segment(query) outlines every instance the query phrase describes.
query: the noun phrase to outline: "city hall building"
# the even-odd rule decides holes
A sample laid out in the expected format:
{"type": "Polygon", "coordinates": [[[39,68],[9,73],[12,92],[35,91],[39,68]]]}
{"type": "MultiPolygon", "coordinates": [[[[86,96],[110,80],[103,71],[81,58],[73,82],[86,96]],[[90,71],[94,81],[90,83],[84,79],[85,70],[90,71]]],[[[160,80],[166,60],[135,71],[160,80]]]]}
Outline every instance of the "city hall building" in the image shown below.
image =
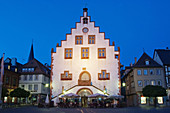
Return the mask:
{"type": "Polygon", "coordinates": [[[72,28],[70,34],[66,34],[66,40],[62,40],[60,46],[57,42],[56,51],[52,48],[51,53],[51,81],[50,85],[51,89],[50,94],[51,94],[51,98],[56,105],[56,96],[60,97],[64,94],[71,93],[79,94],[82,98],[89,95],[97,93],[109,95],[120,95],[120,84],[121,86],[120,79],[120,48],[115,48],[114,42],[110,46],[110,40],[105,38],[105,33],[100,31],[99,27],[95,27],[95,22],[92,22],[90,16],[88,16],[87,8],[83,8],[83,17],[80,17],[80,22],[76,23],[76,28],[72,28]]]}

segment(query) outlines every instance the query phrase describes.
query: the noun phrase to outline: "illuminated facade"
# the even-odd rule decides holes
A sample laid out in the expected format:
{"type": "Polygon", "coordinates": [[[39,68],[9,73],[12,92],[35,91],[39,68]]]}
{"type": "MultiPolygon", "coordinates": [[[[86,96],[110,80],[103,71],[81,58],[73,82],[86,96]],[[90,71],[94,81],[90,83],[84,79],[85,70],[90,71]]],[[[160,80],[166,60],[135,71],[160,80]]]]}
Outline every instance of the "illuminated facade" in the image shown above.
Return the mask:
{"type": "Polygon", "coordinates": [[[83,15],[80,19],[80,22],[76,23],[76,28],[71,28],[71,34],[66,34],[66,40],[61,41],[61,46],[57,45],[55,53],[52,47],[51,56],[51,97],[55,104],[55,97],[60,96],[64,94],[71,93],[75,93],[81,96],[86,96],[97,93],[106,94],[110,95],[111,94],[120,95],[120,47],[116,52],[114,42],[110,46],[110,40],[105,38],[105,33],[99,31],[99,27],[95,27],[95,22],[92,22],[90,16],[87,15],[87,8],[83,8],[83,15]]]}

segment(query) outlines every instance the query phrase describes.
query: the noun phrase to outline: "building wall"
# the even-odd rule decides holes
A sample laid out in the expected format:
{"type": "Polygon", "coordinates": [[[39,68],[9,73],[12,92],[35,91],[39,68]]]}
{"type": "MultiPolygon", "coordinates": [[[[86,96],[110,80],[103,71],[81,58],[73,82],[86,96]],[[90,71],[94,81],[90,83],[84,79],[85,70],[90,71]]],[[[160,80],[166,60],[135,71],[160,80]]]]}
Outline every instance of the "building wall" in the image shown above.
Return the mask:
{"type": "Polygon", "coordinates": [[[134,71],[134,76],[135,84],[135,88],[137,92],[141,92],[144,87],[145,87],[144,84],[144,80],[149,80],[149,86],[151,84],[151,80],[155,80],[156,85],[158,85],[157,81],[160,80],[161,80],[162,84],[161,86],[165,87],[165,82],[163,81],[165,81],[164,77],[164,73],[163,68],[135,68],[134,71]],[[156,69],[160,69],[161,70],[161,74],[159,75],[156,74],[156,69]],[[149,74],[149,70],[152,69],[154,70],[154,74],[152,75],[149,74]],[[138,81],[141,80],[142,82],[142,86],[138,86],[138,81]],[[141,70],[142,74],[140,75],[137,74],[137,70],[141,70]],[[148,70],[148,75],[144,75],[144,70],[148,70]]]}
{"type": "MultiPolygon", "coordinates": [[[[88,24],[84,24],[82,23],[83,19],[83,17],[81,17],[81,23],[76,23],[76,29],[72,29],[70,34],[66,35],[66,41],[62,41],[61,43],[61,47],[56,47],[56,53],[52,53],[52,57],[53,61],[52,63],[53,67],[52,73],[52,95],[55,96],[61,93],[62,93],[62,87],[63,85],[66,90],[76,85],[78,85],[78,80],[80,75],[83,71],[86,71],[90,73],[91,77],[91,81],[93,85],[103,90],[105,85],[109,94],[116,94],[120,93],[118,88],[120,84],[119,77],[119,60],[115,58],[115,55],[117,55],[120,53],[117,51],[115,51],[115,46],[109,46],[110,44],[109,39],[105,39],[105,34],[103,33],[99,33],[99,27],[94,27],[94,22],[92,22],[88,21],[88,24]],[[110,73],[110,80],[98,80],[98,73],[101,73],[101,70],[106,70],[106,72],[110,73]],[[81,59],[81,47],[89,47],[89,59],[81,59]],[[72,73],[72,80],[68,81],[61,81],[61,74],[65,72],[63,71],[69,71],[69,73],[72,73]],[[73,50],[73,58],[71,59],[64,59],[64,56],[65,48],[72,48],[73,50]],[[98,48],[106,48],[106,59],[98,59],[98,48]],[[75,45],[75,36],[77,35],[82,35],[83,37],[83,45],[75,45]],[[88,44],[88,35],[95,35],[95,44],[88,44]],[[88,33],[83,33],[82,30],[85,26],[89,29],[88,33]],[[86,70],[83,70],[83,68],[86,68],[86,70]]],[[[90,17],[86,17],[89,19],[90,21],[90,17]]]]}
{"type": "Polygon", "coordinates": [[[49,84],[50,82],[49,77],[44,76],[46,75],[40,74],[39,75],[38,80],[35,80],[35,75],[33,75],[33,79],[31,80],[29,80],[29,75],[27,75],[27,80],[24,80],[24,76],[26,75],[21,75],[19,83],[19,87],[23,87],[21,86],[24,85],[24,89],[30,91],[32,95],[33,94],[49,94],[50,93],[49,90],[49,86],[48,88],[44,88],[45,86],[45,84],[49,84]],[[34,91],[34,85],[38,85],[38,90],[36,91],[34,91]],[[32,85],[32,90],[29,90],[29,85],[32,85]],[[44,81],[44,77],[46,77],[46,81],[44,81]]]}

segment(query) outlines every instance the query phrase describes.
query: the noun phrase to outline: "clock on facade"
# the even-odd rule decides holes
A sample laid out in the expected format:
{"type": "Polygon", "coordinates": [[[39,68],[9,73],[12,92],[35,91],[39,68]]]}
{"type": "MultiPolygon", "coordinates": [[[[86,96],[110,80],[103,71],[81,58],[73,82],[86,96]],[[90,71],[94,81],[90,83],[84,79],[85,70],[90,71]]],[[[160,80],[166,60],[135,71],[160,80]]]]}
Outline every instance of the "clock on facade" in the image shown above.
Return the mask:
{"type": "Polygon", "coordinates": [[[81,30],[85,33],[89,32],[88,31],[88,28],[84,28],[81,30]]]}

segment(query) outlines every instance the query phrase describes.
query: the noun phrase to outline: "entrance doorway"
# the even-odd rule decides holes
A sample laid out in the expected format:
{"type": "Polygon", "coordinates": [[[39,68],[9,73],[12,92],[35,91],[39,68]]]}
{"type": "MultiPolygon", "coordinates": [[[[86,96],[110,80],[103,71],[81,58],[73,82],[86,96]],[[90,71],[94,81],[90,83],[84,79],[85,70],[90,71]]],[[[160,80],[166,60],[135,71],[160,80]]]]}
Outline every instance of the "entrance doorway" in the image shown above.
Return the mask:
{"type": "Polygon", "coordinates": [[[85,71],[84,71],[80,74],[78,82],[79,87],[80,86],[90,86],[91,84],[91,76],[89,72],[85,71]]]}
{"type": "Polygon", "coordinates": [[[80,97],[81,95],[81,106],[84,107],[88,107],[88,97],[86,97],[93,94],[93,93],[90,89],[86,88],[82,88],[84,89],[80,89],[77,93],[80,97]]]}

